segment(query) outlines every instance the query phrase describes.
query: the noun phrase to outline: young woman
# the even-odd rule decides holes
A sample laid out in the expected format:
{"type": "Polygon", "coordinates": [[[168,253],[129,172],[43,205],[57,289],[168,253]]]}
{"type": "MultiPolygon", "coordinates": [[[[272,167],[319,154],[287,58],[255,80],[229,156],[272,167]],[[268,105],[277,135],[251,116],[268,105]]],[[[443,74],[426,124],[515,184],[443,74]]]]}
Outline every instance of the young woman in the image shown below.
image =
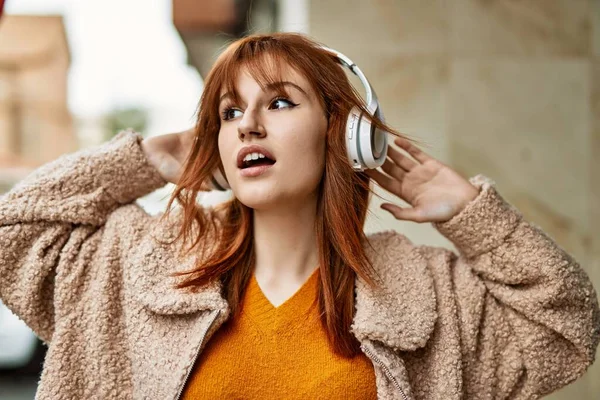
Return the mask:
{"type": "Polygon", "coordinates": [[[231,44],[218,59],[207,79],[194,130],[144,139],[134,131],[123,131],[106,144],[67,155],[36,170],[0,199],[0,294],[3,302],[28,323],[49,346],[37,399],[476,399],[537,398],[575,380],[592,364],[599,338],[600,316],[596,294],[586,274],[574,259],[501,197],[491,180],[479,174],[468,180],[421,150],[412,141],[388,127],[372,107],[368,109],[348,82],[338,56],[300,34],[278,34],[249,36],[231,44]],[[442,248],[414,245],[402,234],[390,230],[366,237],[363,231],[372,180],[413,207],[382,206],[398,219],[431,224],[456,245],[459,254],[442,248]],[[355,168],[349,159],[346,132],[356,110],[376,127],[398,137],[389,149],[381,170],[355,168]],[[170,182],[177,184],[166,213],[151,217],[133,201],[170,182]],[[220,171],[235,198],[214,208],[200,207],[195,198],[220,171]]]}

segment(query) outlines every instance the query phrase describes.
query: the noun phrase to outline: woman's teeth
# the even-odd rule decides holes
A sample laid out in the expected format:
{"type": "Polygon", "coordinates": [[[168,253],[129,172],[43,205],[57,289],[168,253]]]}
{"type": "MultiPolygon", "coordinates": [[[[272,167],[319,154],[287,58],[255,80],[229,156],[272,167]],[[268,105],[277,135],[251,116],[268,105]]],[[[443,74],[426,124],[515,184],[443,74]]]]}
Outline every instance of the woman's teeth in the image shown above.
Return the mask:
{"type": "Polygon", "coordinates": [[[250,153],[245,156],[243,160],[245,162],[252,160],[256,160],[260,158],[265,158],[265,156],[263,154],[255,152],[256,153],[250,153]]]}

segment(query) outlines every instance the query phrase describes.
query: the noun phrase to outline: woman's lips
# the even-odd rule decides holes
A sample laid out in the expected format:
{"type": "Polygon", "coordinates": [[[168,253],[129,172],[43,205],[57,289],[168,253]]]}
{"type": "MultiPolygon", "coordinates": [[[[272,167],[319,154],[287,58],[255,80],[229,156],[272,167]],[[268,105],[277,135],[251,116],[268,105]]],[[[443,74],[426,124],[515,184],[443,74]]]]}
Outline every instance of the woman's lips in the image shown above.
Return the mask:
{"type": "Polygon", "coordinates": [[[261,164],[263,165],[258,165],[241,169],[240,170],[240,174],[244,177],[255,177],[261,175],[271,168],[274,164],[261,164]]]}

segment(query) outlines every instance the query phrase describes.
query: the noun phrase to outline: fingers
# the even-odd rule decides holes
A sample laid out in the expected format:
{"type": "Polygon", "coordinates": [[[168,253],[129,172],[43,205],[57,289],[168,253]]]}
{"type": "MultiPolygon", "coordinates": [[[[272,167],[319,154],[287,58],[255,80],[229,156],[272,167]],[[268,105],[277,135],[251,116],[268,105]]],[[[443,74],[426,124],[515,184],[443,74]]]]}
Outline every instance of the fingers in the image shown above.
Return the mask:
{"type": "MultiPolygon", "coordinates": [[[[365,171],[366,174],[380,184],[382,188],[408,202],[402,194],[403,181],[408,173],[422,163],[434,159],[406,139],[402,138],[396,138],[394,143],[407,152],[413,159],[408,156],[403,154],[395,148],[391,146],[388,147],[388,153],[386,159],[381,167],[385,174],[376,169],[369,170],[365,171]]],[[[391,213],[396,219],[416,222],[420,223],[425,221],[420,209],[408,207],[404,208],[391,203],[383,203],[381,208],[391,213]]]]}
{"type": "Polygon", "coordinates": [[[396,219],[417,222],[422,222],[424,221],[418,209],[408,207],[404,208],[391,203],[383,203],[380,207],[385,210],[391,213],[396,219]]]}
{"type": "MultiPolygon", "coordinates": [[[[395,144],[406,151],[419,162],[423,163],[432,159],[432,157],[427,154],[414,145],[406,139],[398,137],[394,141],[395,144]]],[[[388,151],[393,154],[399,155],[399,160],[404,164],[412,168],[418,164],[414,161],[410,159],[391,147],[388,147],[388,151]]]]}
{"type": "Polygon", "coordinates": [[[416,161],[405,155],[395,148],[391,146],[388,147],[388,156],[381,167],[385,174],[377,169],[366,170],[365,173],[377,182],[384,189],[402,198],[403,198],[402,192],[403,182],[407,174],[423,162],[434,159],[403,138],[398,138],[394,141],[399,147],[405,150],[417,160],[416,161]]]}
{"type": "Polygon", "coordinates": [[[398,180],[403,180],[407,172],[405,169],[401,168],[394,163],[390,158],[387,158],[383,165],[381,166],[382,170],[392,177],[396,178],[398,180]]]}
{"type": "Polygon", "coordinates": [[[377,182],[384,189],[394,194],[399,195],[400,191],[401,185],[400,181],[381,172],[376,169],[366,170],[365,173],[366,174],[377,182]]]}
{"type": "Polygon", "coordinates": [[[388,155],[391,160],[393,160],[394,164],[398,166],[397,168],[400,168],[408,172],[414,168],[419,165],[417,162],[404,155],[394,148],[390,146],[388,148],[388,155]]]}

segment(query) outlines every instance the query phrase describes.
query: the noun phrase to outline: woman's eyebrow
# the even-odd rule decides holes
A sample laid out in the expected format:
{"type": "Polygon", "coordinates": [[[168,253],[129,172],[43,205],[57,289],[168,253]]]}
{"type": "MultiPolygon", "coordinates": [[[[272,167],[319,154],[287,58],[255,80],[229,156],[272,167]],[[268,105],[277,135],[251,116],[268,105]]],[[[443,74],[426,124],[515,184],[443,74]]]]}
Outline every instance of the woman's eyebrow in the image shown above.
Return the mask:
{"type": "Polygon", "coordinates": [[[272,91],[277,90],[278,87],[289,86],[296,88],[296,89],[302,93],[307,97],[308,97],[308,95],[304,89],[303,89],[298,85],[292,82],[288,81],[280,81],[278,82],[274,82],[266,85],[265,90],[266,91],[272,91]]]}
{"type": "MultiPolygon", "coordinates": [[[[306,91],[303,89],[298,85],[292,82],[288,81],[280,81],[276,82],[270,83],[265,86],[264,91],[273,91],[277,90],[277,88],[285,86],[290,86],[296,89],[302,93],[307,97],[309,97],[306,91]]],[[[225,98],[229,97],[233,97],[231,92],[227,92],[221,96],[219,100],[219,105],[225,98]]]]}

